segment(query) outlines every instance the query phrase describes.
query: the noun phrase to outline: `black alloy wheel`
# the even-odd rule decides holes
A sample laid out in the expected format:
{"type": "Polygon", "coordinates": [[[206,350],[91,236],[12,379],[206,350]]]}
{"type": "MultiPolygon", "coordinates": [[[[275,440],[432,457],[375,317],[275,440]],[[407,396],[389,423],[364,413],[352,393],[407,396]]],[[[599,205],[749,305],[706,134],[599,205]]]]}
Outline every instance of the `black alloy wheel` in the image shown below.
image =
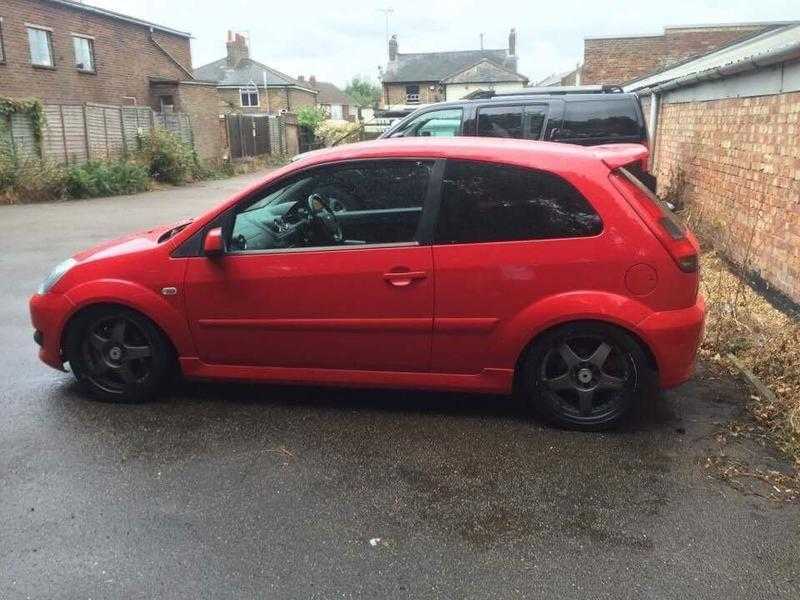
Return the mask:
{"type": "Polygon", "coordinates": [[[599,323],[576,324],[559,328],[545,335],[533,345],[523,364],[523,390],[535,411],[546,420],[570,428],[590,430],[611,428],[619,425],[635,406],[641,402],[646,384],[652,375],[641,347],[630,335],[615,327],[599,323]]]}
{"type": "Polygon", "coordinates": [[[79,316],[69,329],[65,346],[67,358],[77,379],[86,390],[99,399],[123,402],[137,402],[149,399],[155,395],[165,382],[174,364],[174,355],[168,342],[159,329],[150,321],[139,313],[124,308],[111,307],[92,310],[79,316]]]}

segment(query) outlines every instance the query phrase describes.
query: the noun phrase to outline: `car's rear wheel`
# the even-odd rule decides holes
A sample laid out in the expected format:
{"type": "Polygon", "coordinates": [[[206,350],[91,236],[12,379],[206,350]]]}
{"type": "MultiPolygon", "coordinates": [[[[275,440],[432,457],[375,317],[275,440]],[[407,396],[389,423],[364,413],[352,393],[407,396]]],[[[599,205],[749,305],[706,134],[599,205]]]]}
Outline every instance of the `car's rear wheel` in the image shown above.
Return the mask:
{"type": "Polygon", "coordinates": [[[99,307],[80,313],[70,325],[64,345],[66,357],[75,376],[81,386],[93,396],[104,401],[127,402],[142,402],[153,398],[163,387],[173,370],[175,361],[172,348],[165,336],[151,321],[139,313],[122,307],[99,307]]]}
{"type": "Polygon", "coordinates": [[[621,329],[600,323],[589,322],[569,324],[547,332],[532,345],[522,362],[520,388],[529,406],[545,420],[569,428],[588,430],[608,429],[618,426],[643,399],[652,375],[646,356],[637,341],[621,329]]]}

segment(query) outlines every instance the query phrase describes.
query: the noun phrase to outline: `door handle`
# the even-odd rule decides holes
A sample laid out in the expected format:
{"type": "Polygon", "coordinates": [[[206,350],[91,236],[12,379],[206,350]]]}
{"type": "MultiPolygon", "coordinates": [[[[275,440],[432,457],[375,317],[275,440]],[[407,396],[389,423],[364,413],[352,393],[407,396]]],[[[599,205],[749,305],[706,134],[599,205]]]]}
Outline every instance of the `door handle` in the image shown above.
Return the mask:
{"type": "Polygon", "coordinates": [[[423,271],[397,271],[395,272],[390,272],[384,273],[383,277],[386,282],[396,287],[404,287],[410,285],[415,280],[425,279],[427,276],[427,272],[423,271]]]}

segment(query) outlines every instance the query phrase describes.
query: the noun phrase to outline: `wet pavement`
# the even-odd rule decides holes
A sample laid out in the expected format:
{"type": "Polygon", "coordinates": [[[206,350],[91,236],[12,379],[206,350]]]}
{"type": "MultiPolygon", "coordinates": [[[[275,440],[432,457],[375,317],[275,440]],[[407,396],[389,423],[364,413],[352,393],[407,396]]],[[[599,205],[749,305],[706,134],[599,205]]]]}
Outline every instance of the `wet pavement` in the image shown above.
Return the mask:
{"type": "MultiPolygon", "coordinates": [[[[704,467],[707,455],[720,452],[713,433],[740,413],[748,391],[703,365],[694,381],[666,395],[622,432],[586,434],[551,429],[526,417],[510,399],[490,396],[190,383],[179,383],[162,401],[138,406],[110,406],[81,397],[69,376],[38,364],[27,313],[27,298],[52,266],[78,249],[136,228],[172,221],[214,205],[253,176],[131,197],[34,206],[0,207],[0,349],[0,598],[800,598],[800,508],[743,494],[717,479],[704,467]]],[[[776,462],[770,451],[751,444],[743,450],[756,462],[776,462]]]]}

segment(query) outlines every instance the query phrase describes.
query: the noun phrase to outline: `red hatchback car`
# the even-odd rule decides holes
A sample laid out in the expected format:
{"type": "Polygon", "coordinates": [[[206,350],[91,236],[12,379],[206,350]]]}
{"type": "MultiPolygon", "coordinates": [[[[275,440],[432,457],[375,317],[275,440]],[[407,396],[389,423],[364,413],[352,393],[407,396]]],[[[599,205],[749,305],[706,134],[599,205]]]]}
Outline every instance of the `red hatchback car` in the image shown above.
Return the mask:
{"type": "Polygon", "coordinates": [[[704,323],[704,302],[698,294],[698,249],[696,241],[625,167],[645,160],[648,151],[640,145],[581,147],[553,143],[483,138],[409,138],[350,145],[308,154],[191,222],[136,233],[82,252],[57,267],[29,303],[42,361],[60,370],[67,361],[79,382],[97,398],[134,402],[154,396],[175,369],[192,378],[376,387],[408,387],[473,392],[518,393],[541,415],[563,425],[586,429],[613,426],[640,400],[651,381],[666,389],[690,378],[704,323]]]}

